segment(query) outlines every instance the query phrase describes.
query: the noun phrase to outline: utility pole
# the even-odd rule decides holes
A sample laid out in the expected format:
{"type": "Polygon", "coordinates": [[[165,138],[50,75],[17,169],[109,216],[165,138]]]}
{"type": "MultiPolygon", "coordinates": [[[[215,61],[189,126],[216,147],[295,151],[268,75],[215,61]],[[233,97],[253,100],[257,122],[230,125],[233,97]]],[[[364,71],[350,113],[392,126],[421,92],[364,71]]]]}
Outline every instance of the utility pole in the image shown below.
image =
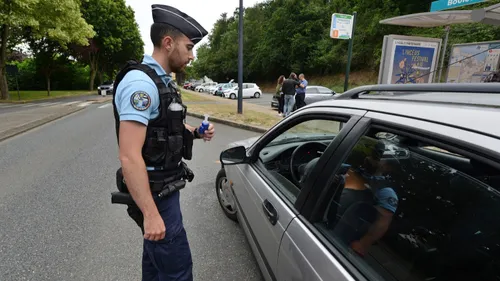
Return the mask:
{"type": "Polygon", "coordinates": [[[243,0],[239,0],[239,40],[238,61],[238,106],[237,110],[238,114],[242,114],[242,91],[243,69],[243,0]]]}

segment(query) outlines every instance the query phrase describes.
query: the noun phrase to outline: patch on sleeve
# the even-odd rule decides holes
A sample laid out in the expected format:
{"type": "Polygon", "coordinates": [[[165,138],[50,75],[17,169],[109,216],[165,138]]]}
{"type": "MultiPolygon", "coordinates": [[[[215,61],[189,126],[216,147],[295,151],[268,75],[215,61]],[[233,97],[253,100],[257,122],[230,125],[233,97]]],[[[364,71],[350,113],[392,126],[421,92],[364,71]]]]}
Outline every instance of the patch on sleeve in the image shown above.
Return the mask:
{"type": "Polygon", "coordinates": [[[136,110],[143,111],[147,110],[150,107],[151,103],[151,98],[146,92],[142,91],[137,91],[132,94],[131,99],[131,104],[136,110]]]}

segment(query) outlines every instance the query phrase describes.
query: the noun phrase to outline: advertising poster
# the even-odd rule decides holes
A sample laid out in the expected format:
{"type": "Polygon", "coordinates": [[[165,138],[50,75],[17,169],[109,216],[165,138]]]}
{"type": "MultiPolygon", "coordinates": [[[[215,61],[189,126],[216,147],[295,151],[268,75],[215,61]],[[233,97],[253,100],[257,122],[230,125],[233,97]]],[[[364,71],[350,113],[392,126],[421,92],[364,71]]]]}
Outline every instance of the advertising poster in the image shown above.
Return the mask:
{"type": "Polygon", "coordinates": [[[434,79],[437,75],[437,68],[439,59],[441,43],[441,39],[420,37],[416,37],[393,35],[385,36],[382,53],[382,58],[380,67],[379,80],[379,84],[405,84],[428,83],[433,83],[434,79]]]}
{"type": "Polygon", "coordinates": [[[389,75],[390,79],[389,84],[406,84],[410,83],[414,84],[419,83],[429,83],[433,81],[437,53],[438,53],[439,44],[434,42],[422,42],[407,40],[396,40],[393,45],[392,60],[389,70],[389,75]]]}
{"type": "Polygon", "coordinates": [[[453,46],[451,51],[446,83],[474,83],[481,82],[491,73],[499,70],[500,56],[500,41],[498,42],[482,42],[467,44],[458,44],[453,46]]]}

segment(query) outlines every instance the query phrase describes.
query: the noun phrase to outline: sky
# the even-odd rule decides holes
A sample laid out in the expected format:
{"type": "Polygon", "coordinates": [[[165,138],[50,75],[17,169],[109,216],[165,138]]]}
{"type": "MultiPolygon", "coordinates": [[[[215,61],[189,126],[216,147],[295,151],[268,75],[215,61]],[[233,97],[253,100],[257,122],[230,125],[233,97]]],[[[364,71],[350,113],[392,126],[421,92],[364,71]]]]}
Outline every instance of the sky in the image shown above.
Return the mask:
{"type": "MultiPolygon", "coordinates": [[[[151,54],[153,50],[153,46],[149,34],[152,21],[151,4],[162,4],[174,7],[193,18],[205,28],[210,34],[215,23],[222,13],[226,12],[230,17],[239,5],[239,0],[179,0],[175,1],[171,0],[126,0],[126,4],[132,8],[135,12],[135,17],[139,27],[141,35],[145,45],[144,50],[146,54],[151,54]]],[[[243,0],[244,7],[249,7],[253,6],[257,3],[263,2],[263,0],[243,0]]],[[[196,48],[206,42],[208,42],[208,35],[194,47],[194,53],[196,57],[196,48]]]]}

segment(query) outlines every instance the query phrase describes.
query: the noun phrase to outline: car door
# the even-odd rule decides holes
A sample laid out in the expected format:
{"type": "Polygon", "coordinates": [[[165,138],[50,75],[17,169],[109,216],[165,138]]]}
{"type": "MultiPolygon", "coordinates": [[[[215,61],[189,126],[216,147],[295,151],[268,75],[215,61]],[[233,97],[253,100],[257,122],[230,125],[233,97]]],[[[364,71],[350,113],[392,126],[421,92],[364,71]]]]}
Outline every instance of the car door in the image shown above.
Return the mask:
{"type": "Polygon", "coordinates": [[[307,109],[295,115],[268,132],[248,150],[251,160],[250,164],[226,166],[228,178],[232,183],[232,188],[235,196],[238,212],[238,218],[246,233],[259,264],[267,280],[276,280],[276,270],[280,242],[287,227],[290,223],[299,213],[301,204],[307,196],[307,192],[310,188],[308,183],[318,176],[318,172],[331,155],[335,148],[359,119],[365,111],[351,110],[340,110],[334,115],[324,109],[307,109]],[[291,175],[291,168],[295,171],[305,157],[318,160],[310,168],[310,173],[308,177],[300,182],[295,181],[291,175]],[[304,151],[305,146],[301,146],[301,152],[295,156],[295,161],[290,165],[290,158],[297,147],[305,143],[310,146],[310,150],[304,151]]]}
{"type": "Polygon", "coordinates": [[[321,100],[321,96],[319,91],[317,87],[315,86],[309,86],[306,88],[306,92],[305,99],[306,104],[310,104],[321,100]]]}
{"type": "Polygon", "coordinates": [[[252,93],[252,89],[250,84],[246,83],[244,83],[243,86],[243,97],[246,98],[251,98],[253,94],[252,93]]]}
{"type": "Polygon", "coordinates": [[[470,131],[424,121],[372,112],[366,114],[343,141],[324,167],[331,175],[327,178],[318,177],[318,181],[327,181],[326,188],[312,190],[301,211],[302,217],[296,216],[287,229],[280,247],[277,280],[388,280],[392,281],[415,280],[496,280],[500,274],[500,180],[500,150],[500,140],[495,138],[470,131]]]}

